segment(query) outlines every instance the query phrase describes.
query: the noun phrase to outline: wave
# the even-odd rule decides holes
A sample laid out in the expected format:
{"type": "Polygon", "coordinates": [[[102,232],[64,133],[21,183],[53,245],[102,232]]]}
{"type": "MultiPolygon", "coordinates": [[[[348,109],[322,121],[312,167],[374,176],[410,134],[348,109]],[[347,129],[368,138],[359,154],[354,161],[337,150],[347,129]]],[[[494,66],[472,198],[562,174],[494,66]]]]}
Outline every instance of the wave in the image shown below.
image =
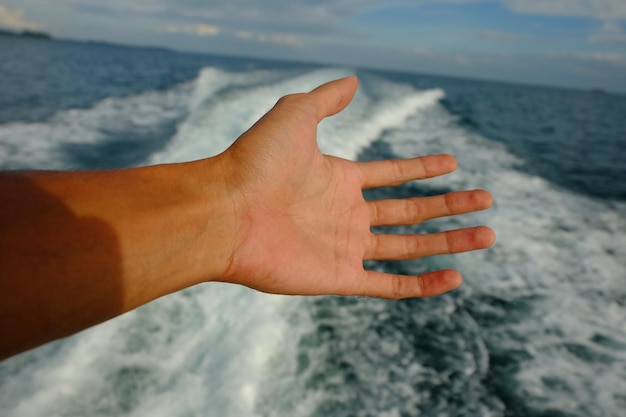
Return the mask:
{"type": "Polygon", "coordinates": [[[129,162],[136,165],[144,161],[147,156],[145,151],[154,147],[156,142],[169,139],[163,137],[168,127],[174,124],[187,113],[188,99],[192,92],[191,83],[184,83],[165,91],[151,91],[123,98],[107,98],[86,109],[74,109],[61,111],[55,114],[49,121],[33,123],[13,122],[0,125],[0,169],[61,169],[96,168],[119,166],[121,162],[129,162]],[[99,155],[100,160],[80,160],[88,152],[99,155]],[[107,153],[103,152],[107,145],[116,142],[120,144],[120,150],[113,149],[107,153]],[[129,151],[140,153],[133,159],[128,161],[129,151]]]}
{"type": "Polygon", "coordinates": [[[403,233],[421,233],[488,223],[499,235],[495,246],[487,251],[408,262],[399,266],[381,262],[369,265],[379,270],[413,274],[421,272],[424,264],[434,268],[453,268],[462,271],[466,282],[460,290],[435,299],[398,303],[380,301],[308,300],[309,324],[297,340],[309,342],[285,348],[279,357],[302,358],[278,366],[278,375],[298,375],[303,381],[278,380],[288,386],[265,384],[267,403],[284,391],[293,393],[271,404],[267,409],[298,410],[298,402],[306,403],[309,409],[291,415],[352,415],[355,409],[376,410],[377,415],[413,415],[438,411],[450,415],[502,415],[506,409],[523,410],[524,415],[540,415],[555,410],[573,415],[620,415],[626,381],[626,374],[614,365],[626,360],[626,333],[623,326],[626,297],[622,279],[626,274],[625,204],[592,199],[571,192],[517,169],[521,162],[502,145],[462,127],[458,119],[436,103],[413,114],[401,125],[387,132],[382,139],[394,155],[420,155],[448,152],[458,157],[460,169],[455,174],[403,186],[398,195],[410,195],[480,187],[490,190],[497,201],[493,210],[397,229],[403,233]]]}
{"type": "MultiPolygon", "coordinates": [[[[351,71],[338,69],[322,69],[292,76],[277,77],[276,72],[230,73],[211,68],[203,70],[196,81],[190,111],[186,118],[178,127],[176,134],[168,147],[151,158],[151,163],[180,162],[196,158],[200,155],[211,156],[224,151],[242,133],[269,110],[279,98],[287,94],[308,91],[325,82],[349,75],[351,71]]],[[[338,116],[325,120],[320,127],[318,137],[319,146],[325,153],[350,159],[354,159],[362,148],[378,138],[383,131],[400,125],[410,116],[422,108],[432,105],[445,96],[443,90],[417,91],[408,88],[397,89],[389,88],[385,97],[373,100],[361,88],[347,110],[338,116]]],[[[380,83],[386,83],[381,78],[380,83]]]]}
{"type": "Polygon", "coordinates": [[[458,304],[468,311],[481,327],[480,337],[488,348],[493,362],[485,379],[495,385],[510,384],[501,396],[508,399],[508,407],[524,407],[528,416],[556,410],[574,415],[619,415],[626,386],[626,374],[613,366],[626,360],[626,335],[623,324],[626,300],[622,277],[626,276],[626,216],[626,203],[611,203],[572,192],[521,169],[522,161],[507,150],[504,144],[495,142],[462,127],[458,119],[442,108],[433,107],[405,126],[408,132],[418,132],[415,142],[399,131],[389,140],[395,152],[439,153],[444,149],[459,158],[459,171],[453,175],[426,182],[424,187],[461,189],[479,186],[488,189],[495,197],[495,207],[486,212],[442,222],[448,226],[465,227],[486,222],[497,232],[498,240],[491,250],[448,258],[443,266],[458,268],[466,276],[463,299],[458,304]]]}
{"type": "MultiPolygon", "coordinates": [[[[202,69],[196,79],[163,91],[151,91],[122,98],[107,98],[86,109],[61,110],[46,122],[29,123],[15,122],[0,125],[0,169],[66,169],[105,168],[171,162],[180,162],[220,153],[257,120],[283,95],[310,90],[322,83],[348,75],[351,71],[338,69],[322,69],[293,75],[288,71],[262,70],[238,73],[210,67],[202,69]]],[[[380,97],[369,97],[364,89],[360,89],[349,109],[339,116],[326,120],[320,127],[319,146],[326,153],[354,160],[362,148],[380,136],[384,130],[399,126],[409,117],[423,108],[431,106],[445,96],[442,90],[417,91],[405,88],[394,88],[392,83],[379,79],[376,95],[380,96],[381,86],[386,85],[386,94],[380,97]]]]}
{"type": "MultiPolygon", "coordinates": [[[[301,299],[263,295],[242,287],[206,284],[165,297],[126,315],[69,338],[26,353],[2,364],[0,375],[10,372],[14,377],[2,380],[3,392],[17,395],[0,395],[0,407],[7,416],[64,415],[86,413],[93,415],[180,415],[210,409],[223,416],[255,415],[259,399],[258,392],[268,373],[267,365],[282,345],[289,343],[293,331],[292,312],[299,308],[301,299]]],[[[96,152],[118,134],[135,141],[149,153],[139,162],[152,163],[182,161],[219,153],[285,94],[309,90],[326,81],[348,75],[349,70],[321,69],[306,72],[270,71],[227,72],[218,68],[204,68],[195,80],[161,92],[153,91],[123,98],[108,98],[88,109],[61,111],[46,123],[11,123],[0,126],[0,159],[3,168],[73,169],[77,164],[76,145],[82,145],[96,152]],[[173,125],[173,132],[158,150],[152,151],[149,136],[160,126],[173,125]]],[[[439,90],[421,92],[405,88],[395,89],[390,82],[384,95],[372,86],[360,90],[346,114],[327,120],[320,129],[320,146],[325,152],[351,158],[386,130],[399,126],[416,112],[437,102],[444,94],[439,90]]],[[[113,160],[122,156],[114,153],[106,156],[113,160]]]]}

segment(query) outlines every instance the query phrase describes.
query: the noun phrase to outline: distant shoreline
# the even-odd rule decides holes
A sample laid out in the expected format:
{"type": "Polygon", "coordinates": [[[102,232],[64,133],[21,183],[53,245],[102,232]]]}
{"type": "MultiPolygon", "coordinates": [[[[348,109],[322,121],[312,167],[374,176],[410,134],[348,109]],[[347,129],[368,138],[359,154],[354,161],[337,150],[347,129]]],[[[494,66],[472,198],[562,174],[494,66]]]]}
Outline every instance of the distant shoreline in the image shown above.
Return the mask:
{"type": "Polygon", "coordinates": [[[8,31],[9,30],[0,29],[0,36],[15,37],[32,38],[49,40],[53,39],[51,35],[45,32],[39,31],[24,30],[20,32],[8,31]]]}
{"type": "MultiPolygon", "coordinates": [[[[126,48],[160,50],[175,53],[202,55],[220,56],[237,59],[256,59],[266,61],[286,62],[296,64],[319,66],[329,65],[334,66],[345,66],[344,64],[333,62],[318,62],[299,60],[295,61],[276,57],[264,57],[232,54],[174,48],[165,46],[131,44],[98,40],[83,40],[54,37],[48,33],[41,31],[24,30],[20,32],[6,30],[0,28],[0,39],[4,37],[22,39],[35,39],[84,44],[126,48]]],[[[557,89],[592,93],[600,96],[616,94],[622,96],[626,96],[626,91],[610,89],[599,87],[581,87],[562,85],[541,84],[516,80],[479,78],[459,75],[442,73],[436,74],[381,67],[355,66],[360,69],[422,75],[472,81],[513,85],[519,85],[529,87],[557,89]]]]}

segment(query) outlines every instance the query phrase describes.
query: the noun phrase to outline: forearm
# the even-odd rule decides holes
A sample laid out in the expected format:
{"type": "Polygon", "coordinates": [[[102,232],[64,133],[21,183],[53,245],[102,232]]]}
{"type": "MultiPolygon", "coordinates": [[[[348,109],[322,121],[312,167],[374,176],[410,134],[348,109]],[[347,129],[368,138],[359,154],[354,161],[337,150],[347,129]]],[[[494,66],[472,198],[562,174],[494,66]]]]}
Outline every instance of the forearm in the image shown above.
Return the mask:
{"type": "Polygon", "coordinates": [[[5,174],[0,175],[0,272],[0,292],[2,299],[0,306],[0,358],[54,339],[65,336],[123,313],[164,295],[221,275],[227,265],[230,247],[228,242],[234,226],[233,212],[229,210],[227,190],[223,186],[220,164],[216,158],[200,162],[113,171],[60,173],[40,172],[5,174]]]}

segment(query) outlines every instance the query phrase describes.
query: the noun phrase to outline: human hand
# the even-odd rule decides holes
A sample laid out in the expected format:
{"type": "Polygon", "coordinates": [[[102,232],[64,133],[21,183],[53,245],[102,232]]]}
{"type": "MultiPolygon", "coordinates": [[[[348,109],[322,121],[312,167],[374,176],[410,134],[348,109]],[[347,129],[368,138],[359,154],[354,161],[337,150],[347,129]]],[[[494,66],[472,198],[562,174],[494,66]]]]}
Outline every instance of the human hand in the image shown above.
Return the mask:
{"type": "Polygon", "coordinates": [[[326,117],[338,113],[346,107],[356,91],[357,81],[354,76],[322,85],[310,93],[286,96],[222,155],[228,187],[233,190],[232,205],[240,220],[232,237],[234,250],[225,273],[216,280],[242,284],[269,293],[308,295],[334,294],[341,295],[362,295],[396,299],[437,295],[457,287],[462,282],[458,271],[446,270],[427,273],[419,276],[404,276],[364,270],[363,260],[401,260],[487,248],[494,242],[495,236],[492,230],[484,226],[424,235],[404,235],[372,234],[372,226],[414,224],[434,218],[471,212],[488,208],[493,203],[490,194],[481,190],[457,192],[431,197],[365,202],[361,189],[397,185],[408,181],[433,177],[452,172],[456,169],[456,160],[448,155],[429,156],[410,159],[367,162],[354,162],[321,154],[316,141],[317,124],[326,117]]]}

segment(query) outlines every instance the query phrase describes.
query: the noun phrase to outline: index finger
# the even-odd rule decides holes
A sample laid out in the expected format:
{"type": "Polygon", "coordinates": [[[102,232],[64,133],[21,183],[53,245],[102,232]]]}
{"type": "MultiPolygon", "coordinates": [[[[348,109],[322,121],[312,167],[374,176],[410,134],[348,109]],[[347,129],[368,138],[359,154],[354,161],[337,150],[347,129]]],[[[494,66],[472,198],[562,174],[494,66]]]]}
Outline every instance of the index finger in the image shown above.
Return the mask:
{"type": "Polygon", "coordinates": [[[439,155],[426,156],[408,159],[391,159],[378,161],[362,162],[358,163],[362,176],[362,189],[399,185],[412,180],[431,178],[453,172],[457,166],[457,161],[453,156],[445,154],[439,155]]]}

